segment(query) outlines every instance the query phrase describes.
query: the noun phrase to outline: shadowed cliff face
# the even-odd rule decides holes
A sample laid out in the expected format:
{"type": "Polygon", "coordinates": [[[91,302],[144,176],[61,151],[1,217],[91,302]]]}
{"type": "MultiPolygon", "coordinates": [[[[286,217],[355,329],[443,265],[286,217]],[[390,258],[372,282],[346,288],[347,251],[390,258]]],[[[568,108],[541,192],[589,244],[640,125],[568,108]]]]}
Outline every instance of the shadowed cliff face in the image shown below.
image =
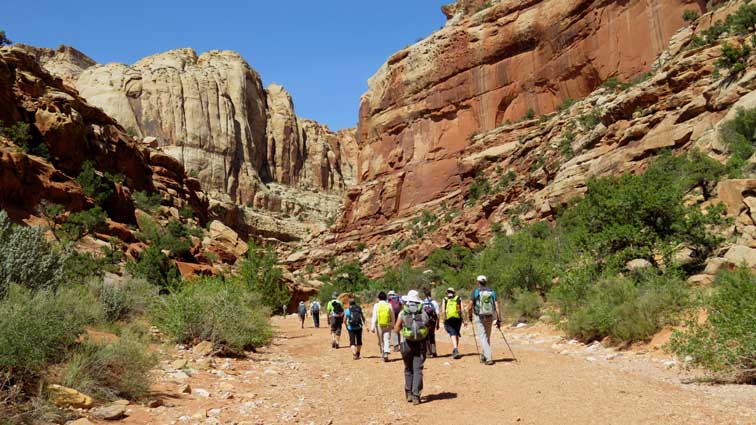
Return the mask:
{"type": "Polygon", "coordinates": [[[462,174],[457,159],[474,134],[490,130],[510,121],[518,121],[531,109],[536,116],[552,112],[564,99],[584,97],[609,77],[629,80],[651,69],[655,59],[666,48],[669,38],[683,25],[682,14],[685,9],[702,10],[702,2],[686,0],[630,0],[621,2],[592,0],[513,0],[497,2],[477,12],[481,5],[474,1],[462,1],[445,10],[453,19],[443,28],[422,41],[393,55],[370,80],[368,92],[362,98],[357,136],[360,147],[358,178],[362,192],[351,194],[352,201],[346,213],[345,224],[358,226],[363,221],[375,222],[400,216],[416,205],[444,196],[459,188],[462,174]]]}

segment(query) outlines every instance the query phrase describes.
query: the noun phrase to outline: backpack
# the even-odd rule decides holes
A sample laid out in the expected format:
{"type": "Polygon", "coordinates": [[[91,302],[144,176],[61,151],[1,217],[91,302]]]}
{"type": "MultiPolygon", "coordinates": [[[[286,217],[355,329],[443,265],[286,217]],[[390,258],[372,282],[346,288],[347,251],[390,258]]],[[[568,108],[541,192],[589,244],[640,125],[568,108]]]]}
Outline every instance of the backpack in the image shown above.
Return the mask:
{"type": "Polygon", "coordinates": [[[458,296],[451,298],[444,298],[445,308],[445,313],[446,319],[461,319],[460,304],[460,300],[458,296]]]}
{"type": "Polygon", "coordinates": [[[356,330],[362,328],[363,320],[363,315],[362,310],[360,306],[354,305],[356,306],[350,306],[349,311],[349,318],[348,325],[350,330],[356,330]]]}
{"type": "Polygon", "coordinates": [[[333,300],[332,305],[332,315],[335,317],[342,317],[344,314],[344,310],[343,306],[341,302],[337,300],[333,300]]]}
{"type": "Polygon", "coordinates": [[[306,306],[303,304],[298,306],[298,311],[299,315],[305,315],[306,313],[306,306]]]}
{"type": "Polygon", "coordinates": [[[407,341],[423,341],[428,336],[429,330],[429,323],[430,319],[423,309],[421,304],[413,303],[408,303],[403,312],[404,312],[402,320],[402,334],[407,341]]]}
{"type": "Polygon", "coordinates": [[[395,314],[396,315],[400,314],[399,313],[402,309],[401,299],[397,296],[392,296],[394,297],[389,298],[388,302],[395,314]]]}
{"type": "Polygon", "coordinates": [[[377,313],[377,323],[380,327],[384,327],[384,328],[389,326],[391,322],[391,306],[386,303],[379,303],[377,313]]]}
{"type": "Polygon", "coordinates": [[[423,302],[423,310],[428,316],[431,323],[431,327],[435,327],[435,324],[438,320],[438,314],[433,304],[432,300],[427,300],[423,302]]]}
{"type": "Polygon", "coordinates": [[[495,313],[494,292],[487,288],[483,288],[479,290],[478,297],[478,316],[490,316],[495,313]]]}
{"type": "Polygon", "coordinates": [[[319,313],[320,308],[320,304],[316,301],[311,304],[311,312],[316,314],[319,313]]]}

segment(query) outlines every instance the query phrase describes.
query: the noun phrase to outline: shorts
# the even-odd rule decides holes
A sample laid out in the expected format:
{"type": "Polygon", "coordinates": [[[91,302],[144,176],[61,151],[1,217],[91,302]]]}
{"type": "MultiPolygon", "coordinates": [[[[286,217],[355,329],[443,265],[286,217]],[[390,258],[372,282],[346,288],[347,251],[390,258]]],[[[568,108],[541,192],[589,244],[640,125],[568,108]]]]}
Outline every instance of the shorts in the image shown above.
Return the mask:
{"type": "Polygon", "coordinates": [[[362,346],[362,336],[363,332],[362,328],[357,330],[350,330],[348,331],[349,335],[350,346],[362,346]]]}
{"type": "Polygon", "coordinates": [[[461,336],[461,332],[462,320],[461,318],[449,318],[444,323],[444,327],[449,336],[457,336],[457,337],[461,336]]]}
{"type": "Polygon", "coordinates": [[[342,317],[331,317],[330,320],[330,326],[331,332],[332,332],[339,336],[341,335],[341,331],[344,318],[342,317]]]}

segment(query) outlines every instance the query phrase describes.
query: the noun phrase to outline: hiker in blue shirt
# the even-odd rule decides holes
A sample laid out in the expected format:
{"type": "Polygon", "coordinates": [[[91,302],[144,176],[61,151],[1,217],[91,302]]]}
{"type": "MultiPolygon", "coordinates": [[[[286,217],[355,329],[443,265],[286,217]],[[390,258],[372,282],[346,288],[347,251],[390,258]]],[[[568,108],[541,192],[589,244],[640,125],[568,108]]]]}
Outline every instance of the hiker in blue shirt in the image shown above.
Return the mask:
{"type": "Polygon", "coordinates": [[[472,292],[473,312],[473,325],[481,343],[482,352],[480,355],[480,362],[489,365],[494,365],[490,341],[491,341],[492,324],[500,328],[501,319],[499,307],[495,292],[486,286],[487,282],[487,277],[482,275],[477,277],[477,281],[478,287],[472,292]]]}
{"type": "Polygon", "coordinates": [[[357,305],[355,299],[349,299],[349,306],[345,312],[345,319],[347,330],[349,334],[350,346],[353,353],[353,360],[357,360],[360,359],[360,355],[362,344],[362,338],[363,328],[365,321],[361,307],[357,305]]]}

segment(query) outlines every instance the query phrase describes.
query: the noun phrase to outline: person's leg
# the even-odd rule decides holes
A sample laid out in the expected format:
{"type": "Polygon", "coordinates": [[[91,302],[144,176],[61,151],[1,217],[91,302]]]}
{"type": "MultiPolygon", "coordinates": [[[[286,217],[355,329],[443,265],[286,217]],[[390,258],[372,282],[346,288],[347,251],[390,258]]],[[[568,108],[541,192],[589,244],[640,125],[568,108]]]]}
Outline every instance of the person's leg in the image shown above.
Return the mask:
{"type": "Polygon", "coordinates": [[[479,352],[480,360],[481,362],[485,362],[487,358],[485,353],[490,351],[490,347],[485,336],[485,328],[483,322],[484,319],[477,315],[473,315],[473,323],[474,329],[480,343],[480,348],[481,352],[479,352]]]}
{"type": "Polygon", "coordinates": [[[402,352],[402,359],[404,364],[405,380],[405,395],[408,402],[411,402],[413,399],[413,387],[414,381],[413,377],[414,373],[414,356],[412,350],[407,350],[406,352],[402,352]]]}
{"type": "Polygon", "coordinates": [[[491,362],[493,360],[491,344],[491,337],[493,320],[493,316],[486,316],[481,320],[483,327],[483,331],[481,340],[483,352],[487,362],[491,362]]]}
{"type": "Polygon", "coordinates": [[[428,338],[429,344],[429,354],[435,357],[437,354],[436,347],[435,332],[435,328],[431,328],[429,332],[428,338]]]}
{"type": "Polygon", "coordinates": [[[336,348],[338,348],[340,344],[340,338],[343,325],[343,321],[338,319],[335,319],[336,327],[336,337],[335,335],[336,348]]]}
{"type": "Polygon", "coordinates": [[[355,359],[355,361],[357,357],[356,336],[356,331],[352,330],[349,330],[348,332],[350,348],[353,354],[353,359],[355,359]]]}
{"type": "Polygon", "coordinates": [[[413,402],[419,403],[422,392],[423,386],[423,372],[425,357],[425,353],[421,344],[421,346],[417,348],[412,360],[413,371],[412,394],[414,398],[413,402]]]}
{"type": "Polygon", "coordinates": [[[356,332],[356,345],[355,343],[356,349],[356,355],[358,359],[359,359],[361,355],[362,339],[363,331],[364,330],[360,329],[354,332],[356,332]]]}

